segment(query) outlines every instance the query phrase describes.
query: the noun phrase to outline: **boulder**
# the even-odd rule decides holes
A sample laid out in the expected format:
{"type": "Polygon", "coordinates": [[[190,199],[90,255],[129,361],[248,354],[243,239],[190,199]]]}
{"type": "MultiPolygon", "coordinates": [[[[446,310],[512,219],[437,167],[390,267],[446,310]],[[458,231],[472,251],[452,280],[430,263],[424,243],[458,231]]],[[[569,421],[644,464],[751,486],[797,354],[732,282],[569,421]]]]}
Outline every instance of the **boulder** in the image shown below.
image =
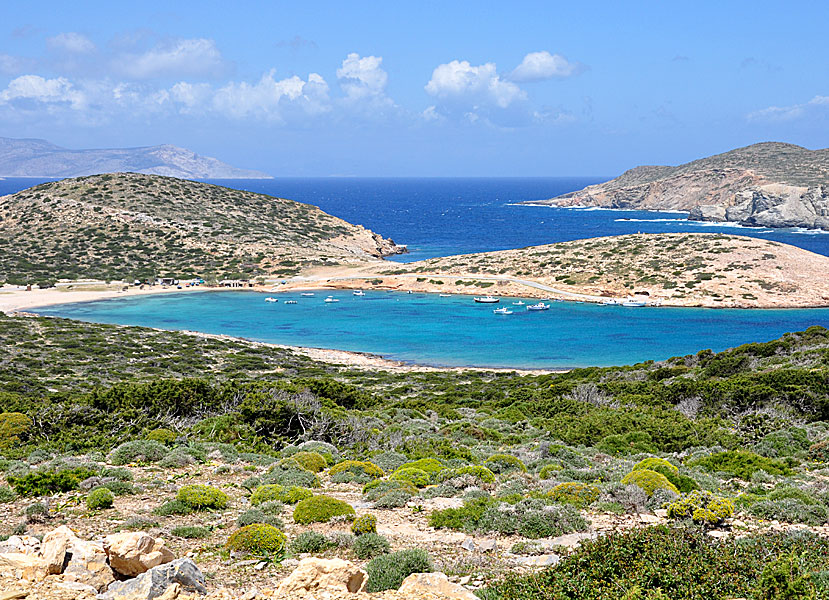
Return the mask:
{"type": "Polygon", "coordinates": [[[98,596],[102,600],[158,600],[176,597],[180,591],[193,592],[203,594],[207,592],[204,583],[204,576],[192,560],[188,558],[181,558],[165,564],[154,567],[132,579],[115,582],[109,585],[107,592],[98,596]]]}
{"type": "Polygon", "coordinates": [[[145,572],[154,567],[171,562],[175,557],[172,552],[164,545],[163,539],[155,538],[143,532],[124,532],[107,536],[104,540],[103,547],[109,559],[109,563],[113,570],[124,576],[133,577],[145,572]]]}
{"type": "Polygon", "coordinates": [[[62,573],[66,565],[67,551],[69,547],[77,538],[72,530],[63,525],[45,535],[43,539],[42,548],[42,557],[46,563],[49,574],[58,574],[62,573]]]}
{"type": "Polygon", "coordinates": [[[64,581],[73,581],[89,585],[95,588],[100,592],[104,590],[114,579],[112,570],[108,564],[106,554],[101,543],[82,540],[76,538],[71,541],[66,550],[69,559],[63,573],[64,581]]]}
{"type": "Polygon", "coordinates": [[[280,595],[289,596],[310,591],[320,591],[333,593],[342,592],[354,593],[364,591],[368,578],[367,573],[352,563],[338,558],[330,559],[307,558],[300,561],[298,566],[280,585],[277,591],[280,595]]]}
{"type": "Polygon", "coordinates": [[[688,216],[688,220],[699,221],[706,221],[721,222],[726,220],[726,208],[722,206],[712,205],[700,205],[691,209],[688,216]]]}
{"type": "Polygon", "coordinates": [[[445,574],[440,572],[432,573],[414,573],[405,578],[399,589],[401,595],[409,595],[416,598],[428,593],[439,597],[446,600],[480,600],[471,591],[458,584],[450,582],[445,574]]]}
{"type": "Polygon", "coordinates": [[[46,577],[48,573],[46,562],[41,558],[37,556],[27,554],[11,552],[0,553],[0,578],[2,576],[30,581],[39,581],[46,577]]]}
{"type": "Polygon", "coordinates": [[[30,555],[37,555],[40,553],[41,543],[37,537],[25,535],[13,535],[0,544],[0,553],[18,553],[30,555]]]}

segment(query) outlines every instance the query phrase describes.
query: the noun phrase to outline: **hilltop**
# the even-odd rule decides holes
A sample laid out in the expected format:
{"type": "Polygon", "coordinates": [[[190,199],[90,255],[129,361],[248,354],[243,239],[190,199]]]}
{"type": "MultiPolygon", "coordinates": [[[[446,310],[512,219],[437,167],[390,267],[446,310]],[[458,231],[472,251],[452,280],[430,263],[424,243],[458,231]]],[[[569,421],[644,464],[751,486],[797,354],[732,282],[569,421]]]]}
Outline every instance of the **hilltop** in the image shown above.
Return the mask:
{"type": "Polygon", "coordinates": [[[211,157],[201,156],[190,150],[170,145],[161,145],[135,148],[91,149],[72,150],[60,147],[45,140],[0,138],[0,176],[13,177],[40,177],[63,178],[115,172],[134,172],[184,178],[213,179],[259,179],[272,177],[262,172],[236,168],[211,157]]]}
{"type": "Polygon", "coordinates": [[[829,228],[829,149],[811,150],[790,144],[771,142],[752,145],[677,166],[639,166],[610,181],[544,201],[532,203],[562,206],[593,206],[621,209],[690,211],[689,218],[696,220],[736,222],[747,226],[829,228]]]}
{"type": "Polygon", "coordinates": [[[256,193],[155,175],[120,173],[77,178],[47,183],[0,198],[0,280],[22,283],[44,280],[93,278],[107,280],[143,278],[159,275],[234,278],[292,274],[302,265],[364,262],[403,250],[373,232],[346,222],[309,205],[256,193]]]}
{"type": "MultiPolygon", "coordinates": [[[[332,273],[328,281],[342,287],[371,287],[452,293],[488,293],[505,296],[550,296],[598,301],[604,298],[621,298],[635,294],[647,295],[650,300],[674,306],[733,307],[801,307],[829,305],[829,258],[790,245],[747,237],[718,234],[640,234],[595,238],[510,250],[445,257],[398,265],[374,265],[332,273]],[[357,273],[365,273],[365,279],[355,279],[357,273]]],[[[322,273],[315,280],[321,281],[327,278],[322,273]]]]}

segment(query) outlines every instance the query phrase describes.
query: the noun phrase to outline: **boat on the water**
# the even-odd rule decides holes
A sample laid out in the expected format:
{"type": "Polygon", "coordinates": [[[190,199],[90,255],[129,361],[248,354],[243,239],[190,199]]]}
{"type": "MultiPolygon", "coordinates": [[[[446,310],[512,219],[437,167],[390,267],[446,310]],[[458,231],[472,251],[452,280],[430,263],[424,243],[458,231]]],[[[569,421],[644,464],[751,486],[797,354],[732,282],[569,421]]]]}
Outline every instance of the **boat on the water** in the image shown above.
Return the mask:
{"type": "Polygon", "coordinates": [[[486,295],[488,296],[478,297],[474,297],[474,301],[478,303],[497,303],[501,300],[500,299],[492,296],[490,295],[486,295]]]}
{"type": "Polygon", "coordinates": [[[326,303],[334,303],[339,302],[339,299],[332,297],[334,296],[329,296],[323,301],[326,303]]]}
{"type": "Polygon", "coordinates": [[[493,312],[494,314],[505,315],[510,315],[514,312],[507,307],[501,307],[503,308],[494,309],[493,312]]]}
{"type": "Polygon", "coordinates": [[[519,300],[512,303],[513,305],[518,306],[523,306],[525,303],[523,301],[519,300]]]}
{"type": "Polygon", "coordinates": [[[451,297],[451,294],[439,294],[439,297],[445,298],[446,297],[451,297]]]}
{"type": "Polygon", "coordinates": [[[305,292],[300,294],[303,297],[312,297],[316,294],[312,292],[305,292]]]}
{"type": "Polygon", "coordinates": [[[626,300],[619,303],[624,307],[642,307],[647,306],[647,302],[638,300],[626,300]]]}
{"type": "Polygon", "coordinates": [[[542,311],[547,310],[551,307],[549,305],[542,302],[540,302],[536,304],[529,305],[525,308],[529,311],[542,311]]]}
{"type": "Polygon", "coordinates": [[[295,300],[287,300],[283,303],[286,304],[296,304],[299,303],[295,300]]]}
{"type": "Polygon", "coordinates": [[[264,299],[267,302],[274,303],[278,302],[278,299],[272,297],[268,297],[264,299]]]}
{"type": "Polygon", "coordinates": [[[607,306],[613,306],[621,304],[619,303],[621,302],[616,299],[609,299],[602,301],[601,304],[607,306]]]}
{"type": "Polygon", "coordinates": [[[361,290],[357,290],[351,293],[354,296],[365,296],[366,294],[361,290]]]}

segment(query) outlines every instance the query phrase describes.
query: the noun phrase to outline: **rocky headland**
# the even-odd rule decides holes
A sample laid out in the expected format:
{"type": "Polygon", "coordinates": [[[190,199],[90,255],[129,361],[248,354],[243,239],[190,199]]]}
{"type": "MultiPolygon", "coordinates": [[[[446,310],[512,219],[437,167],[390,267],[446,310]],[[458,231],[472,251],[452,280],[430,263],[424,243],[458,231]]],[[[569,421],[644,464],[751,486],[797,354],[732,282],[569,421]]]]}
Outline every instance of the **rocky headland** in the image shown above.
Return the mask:
{"type": "Polygon", "coordinates": [[[800,227],[812,229],[829,229],[829,149],[811,150],[790,144],[770,142],[752,145],[677,166],[639,166],[610,181],[592,186],[548,200],[531,202],[564,207],[591,206],[615,209],[660,210],[687,211],[691,220],[737,223],[746,226],[769,227],[800,227]]]}

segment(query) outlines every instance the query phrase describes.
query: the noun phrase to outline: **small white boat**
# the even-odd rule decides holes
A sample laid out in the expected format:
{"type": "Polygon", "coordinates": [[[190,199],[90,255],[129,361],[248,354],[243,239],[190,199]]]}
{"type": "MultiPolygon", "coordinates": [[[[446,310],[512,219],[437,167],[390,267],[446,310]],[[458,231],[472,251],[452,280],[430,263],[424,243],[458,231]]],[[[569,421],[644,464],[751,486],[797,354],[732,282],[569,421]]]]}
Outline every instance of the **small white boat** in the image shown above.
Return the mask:
{"type": "Polygon", "coordinates": [[[613,299],[609,299],[602,301],[601,304],[607,306],[614,306],[620,304],[619,300],[613,299]]]}
{"type": "Polygon", "coordinates": [[[267,302],[274,303],[278,302],[278,299],[272,297],[268,297],[264,299],[267,302]]]}
{"type": "Polygon", "coordinates": [[[339,299],[335,298],[331,296],[328,296],[324,301],[324,302],[329,303],[334,303],[339,302],[339,299]]]}
{"type": "Polygon", "coordinates": [[[525,303],[522,301],[521,300],[511,303],[515,306],[523,306],[525,303]]]}
{"type": "Polygon", "coordinates": [[[501,307],[503,308],[494,309],[493,312],[494,314],[505,315],[509,315],[513,314],[513,311],[506,307],[501,307]]]}
{"type": "Polygon", "coordinates": [[[313,297],[315,294],[312,292],[306,292],[299,294],[303,297],[313,297]]]}
{"type": "Polygon", "coordinates": [[[366,294],[361,290],[357,290],[352,293],[353,296],[365,296],[366,294]]]}
{"type": "Polygon", "coordinates": [[[474,297],[474,301],[478,303],[497,303],[500,301],[499,298],[494,297],[490,295],[486,295],[488,296],[480,297],[474,297]]]}
{"type": "Polygon", "coordinates": [[[551,307],[549,305],[542,302],[538,302],[540,303],[529,305],[525,308],[529,311],[542,311],[547,310],[551,307]]]}
{"type": "Polygon", "coordinates": [[[626,307],[642,307],[647,306],[647,302],[643,301],[633,300],[626,300],[621,302],[621,306],[626,307]]]}
{"type": "Polygon", "coordinates": [[[451,297],[451,294],[439,294],[439,297],[445,298],[446,297],[451,297]]]}
{"type": "Polygon", "coordinates": [[[296,304],[299,303],[295,300],[287,300],[283,303],[286,304],[296,304]]]}

